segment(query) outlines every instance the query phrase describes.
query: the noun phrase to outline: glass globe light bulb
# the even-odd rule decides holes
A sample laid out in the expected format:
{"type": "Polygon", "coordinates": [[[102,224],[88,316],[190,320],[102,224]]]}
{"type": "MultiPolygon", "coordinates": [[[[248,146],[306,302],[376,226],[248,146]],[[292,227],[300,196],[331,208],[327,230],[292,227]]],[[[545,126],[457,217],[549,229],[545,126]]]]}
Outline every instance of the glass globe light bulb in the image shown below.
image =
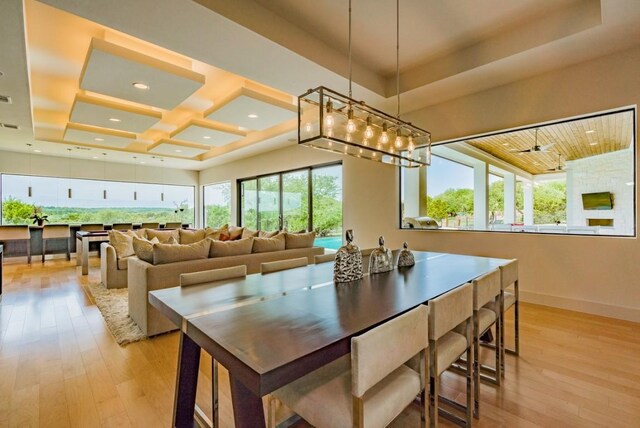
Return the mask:
{"type": "Polygon", "coordinates": [[[312,124],[309,122],[308,121],[305,125],[305,130],[308,134],[309,133],[312,131],[312,124]]]}
{"type": "Polygon", "coordinates": [[[389,137],[387,131],[387,125],[385,124],[383,124],[383,128],[379,141],[382,144],[387,144],[389,141],[389,137]]]}
{"type": "Polygon", "coordinates": [[[402,137],[400,134],[398,134],[395,139],[395,141],[394,143],[396,148],[401,148],[403,144],[402,137]]]}
{"type": "Polygon", "coordinates": [[[331,101],[328,101],[326,107],[326,115],[324,120],[325,122],[325,126],[331,130],[331,129],[334,125],[333,106],[331,101]]]}
{"type": "Polygon", "coordinates": [[[354,116],[353,111],[354,110],[350,109],[348,111],[348,119],[346,127],[346,131],[348,135],[356,131],[356,124],[354,120],[354,116]]]}
{"type": "Polygon", "coordinates": [[[366,128],[364,134],[364,138],[367,140],[372,138],[374,134],[374,132],[372,126],[372,118],[369,116],[366,121],[366,128]]]}

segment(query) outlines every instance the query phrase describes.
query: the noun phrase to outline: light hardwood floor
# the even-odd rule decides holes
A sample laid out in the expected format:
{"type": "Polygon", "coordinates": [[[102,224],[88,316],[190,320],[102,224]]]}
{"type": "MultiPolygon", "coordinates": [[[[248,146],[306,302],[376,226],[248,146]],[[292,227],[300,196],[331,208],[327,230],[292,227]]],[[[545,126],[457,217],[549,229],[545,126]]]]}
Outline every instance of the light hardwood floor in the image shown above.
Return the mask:
{"type": "MultiPolygon", "coordinates": [[[[0,311],[0,426],[151,427],[170,427],[177,358],[178,337],[175,332],[123,347],[118,346],[111,337],[98,310],[89,297],[86,284],[99,281],[99,260],[93,257],[89,276],[82,277],[71,261],[55,260],[31,265],[10,263],[5,265],[5,286],[0,311]]],[[[514,426],[577,427],[603,426],[640,427],[640,324],[626,322],[523,303],[521,319],[521,358],[507,356],[506,380],[502,388],[481,385],[481,419],[473,423],[478,427],[514,426]]],[[[210,357],[203,355],[197,401],[206,412],[210,412],[210,357]]],[[[226,372],[221,368],[221,427],[233,427],[226,372]]],[[[443,380],[444,395],[462,400],[464,382],[458,375],[446,373],[443,380]]],[[[397,418],[393,427],[419,427],[418,410],[410,408],[397,418]]]]}

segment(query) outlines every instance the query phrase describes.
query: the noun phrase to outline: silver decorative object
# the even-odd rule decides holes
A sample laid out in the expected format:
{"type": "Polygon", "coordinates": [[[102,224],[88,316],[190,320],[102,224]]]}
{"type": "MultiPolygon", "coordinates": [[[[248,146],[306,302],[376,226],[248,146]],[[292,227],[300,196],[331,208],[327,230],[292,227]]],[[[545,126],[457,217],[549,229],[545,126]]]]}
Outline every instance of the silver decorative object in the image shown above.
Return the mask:
{"type": "Polygon", "coordinates": [[[379,247],[373,250],[370,256],[369,267],[369,273],[371,274],[382,273],[390,271],[394,269],[393,262],[393,256],[391,250],[390,250],[384,246],[384,238],[380,235],[379,242],[379,247]]]}
{"type": "Polygon", "coordinates": [[[408,248],[407,242],[403,242],[403,249],[400,251],[397,264],[398,267],[409,267],[415,265],[415,259],[413,254],[408,248]]]}
{"type": "Polygon", "coordinates": [[[363,275],[362,255],[357,245],[352,244],[353,238],[353,233],[350,228],[346,233],[346,238],[347,244],[339,249],[336,254],[334,268],[334,283],[342,283],[354,281],[362,279],[363,275]]]}

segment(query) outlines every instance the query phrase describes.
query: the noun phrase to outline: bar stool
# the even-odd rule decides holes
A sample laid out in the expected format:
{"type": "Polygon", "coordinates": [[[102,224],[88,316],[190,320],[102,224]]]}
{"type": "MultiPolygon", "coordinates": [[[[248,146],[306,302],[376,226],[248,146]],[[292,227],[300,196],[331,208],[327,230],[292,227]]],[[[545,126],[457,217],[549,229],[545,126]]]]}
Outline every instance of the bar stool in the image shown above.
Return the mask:
{"type": "Polygon", "coordinates": [[[133,230],[133,224],[131,223],[116,223],[112,224],[112,230],[133,230]]]}
{"type": "Polygon", "coordinates": [[[308,264],[308,257],[302,257],[300,258],[290,259],[271,262],[266,262],[261,264],[261,273],[264,274],[276,272],[284,270],[307,266],[308,264]]]}
{"type": "Polygon", "coordinates": [[[60,240],[64,239],[66,243],[66,252],[67,260],[70,261],[70,228],[68,224],[62,224],[60,225],[44,225],[42,232],[42,263],[46,262],[45,261],[46,249],[46,245],[47,241],[55,239],[60,240]]]}
{"type": "Polygon", "coordinates": [[[314,263],[317,264],[328,262],[332,262],[336,260],[335,259],[336,254],[334,253],[326,253],[328,254],[314,256],[314,263]]]}
{"type": "MultiPolygon", "coordinates": [[[[183,287],[232,279],[237,278],[246,278],[246,265],[239,266],[182,274],[180,276],[180,286],[183,287]]],[[[213,428],[219,428],[219,408],[218,385],[218,381],[217,364],[212,355],[212,401],[213,423],[213,428]]]]}
{"type": "Polygon", "coordinates": [[[0,243],[13,242],[26,242],[26,250],[27,254],[28,264],[31,264],[31,237],[30,233],[29,226],[17,225],[8,225],[4,226],[0,226],[0,243]]]}
{"type": "Polygon", "coordinates": [[[182,223],[180,222],[169,222],[165,224],[164,228],[167,229],[178,229],[182,228],[182,223]]]}
{"type": "Polygon", "coordinates": [[[147,222],[141,224],[141,229],[158,229],[160,228],[160,224],[156,222],[147,222]]]}

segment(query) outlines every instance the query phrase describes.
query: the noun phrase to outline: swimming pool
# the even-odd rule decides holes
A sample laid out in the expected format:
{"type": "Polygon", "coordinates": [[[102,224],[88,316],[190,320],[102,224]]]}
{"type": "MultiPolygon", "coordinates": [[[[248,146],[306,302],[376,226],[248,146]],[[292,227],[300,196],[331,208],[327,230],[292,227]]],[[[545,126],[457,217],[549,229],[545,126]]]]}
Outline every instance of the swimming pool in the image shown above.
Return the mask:
{"type": "Polygon", "coordinates": [[[325,248],[338,250],[342,245],[342,236],[333,236],[331,237],[320,237],[316,238],[314,242],[314,246],[324,247],[325,248]]]}

